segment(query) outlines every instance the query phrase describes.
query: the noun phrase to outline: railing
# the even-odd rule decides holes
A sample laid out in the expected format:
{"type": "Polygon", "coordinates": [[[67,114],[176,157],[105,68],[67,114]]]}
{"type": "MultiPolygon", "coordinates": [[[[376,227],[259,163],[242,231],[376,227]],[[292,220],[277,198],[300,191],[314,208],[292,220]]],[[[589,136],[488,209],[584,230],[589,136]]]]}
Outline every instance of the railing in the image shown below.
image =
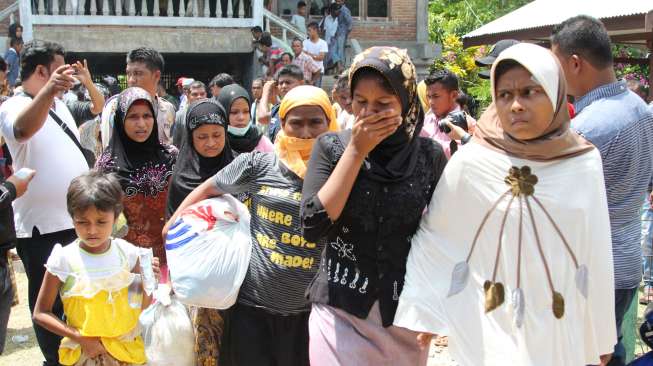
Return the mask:
{"type": "Polygon", "coordinates": [[[263,0],[227,0],[226,14],[222,13],[221,0],[20,0],[20,18],[24,28],[24,39],[29,40],[32,36],[32,25],[95,25],[172,27],[247,28],[262,24],[263,0]],[[210,14],[210,5],[215,7],[215,14],[210,14]]]}
{"type": "Polygon", "coordinates": [[[14,23],[13,14],[17,11],[19,10],[19,1],[16,1],[1,11],[0,12],[0,21],[4,20],[5,18],[10,17],[10,23],[14,23]]]}
{"type": "Polygon", "coordinates": [[[264,30],[270,31],[270,25],[271,23],[280,28],[282,33],[281,36],[281,40],[286,44],[290,43],[288,39],[288,34],[289,32],[294,36],[291,38],[298,37],[302,39],[307,39],[307,34],[301,31],[285,20],[275,14],[264,8],[262,10],[264,30]]]}

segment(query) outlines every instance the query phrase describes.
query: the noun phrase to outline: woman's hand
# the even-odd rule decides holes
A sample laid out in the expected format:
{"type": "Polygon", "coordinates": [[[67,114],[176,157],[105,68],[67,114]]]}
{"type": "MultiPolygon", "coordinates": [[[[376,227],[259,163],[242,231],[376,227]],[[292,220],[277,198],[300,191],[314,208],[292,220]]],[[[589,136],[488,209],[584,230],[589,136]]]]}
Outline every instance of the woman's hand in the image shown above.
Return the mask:
{"type": "Polygon", "coordinates": [[[176,213],[172,215],[168,221],[167,221],[162,230],[162,235],[164,243],[166,242],[168,232],[171,226],[176,222],[177,218],[177,217],[176,213]]]}
{"type": "Polygon", "coordinates": [[[90,359],[94,358],[101,354],[106,353],[106,350],[98,337],[85,337],[81,336],[78,340],[82,348],[82,352],[90,359]]]}
{"type": "Polygon", "coordinates": [[[161,274],[160,261],[158,257],[153,257],[152,260],[152,267],[156,282],[157,283],[159,283],[161,276],[161,274]]]}
{"type": "Polygon", "coordinates": [[[401,124],[402,119],[398,111],[390,109],[361,118],[357,118],[352,129],[352,138],[350,143],[355,149],[357,153],[366,156],[383,140],[394,133],[401,124]]]}
{"type": "Polygon", "coordinates": [[[419,348],[422,350],[428,349],[429,345],[430,347],[430,342],[433,336],[433,334],[427,333],[419,333],[416,338],[419,348]]]}
{"type": "Polygon", "coordinates": [[[610,361],[612,357],[612,354],[608,354],[604,355],[601,355],[600,358],[600,362],[601,362],[599,366],[606,366],[610,361]]]}

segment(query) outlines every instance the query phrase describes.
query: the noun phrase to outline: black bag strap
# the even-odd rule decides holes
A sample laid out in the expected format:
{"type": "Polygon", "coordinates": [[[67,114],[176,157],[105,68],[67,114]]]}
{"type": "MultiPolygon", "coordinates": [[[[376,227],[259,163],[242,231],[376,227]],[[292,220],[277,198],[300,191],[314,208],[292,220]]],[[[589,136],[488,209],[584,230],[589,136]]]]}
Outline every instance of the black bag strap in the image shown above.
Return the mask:
{"type": "MultiPolygon", "coordinates": [[[[66,135],[70,138],[80,151],[86,160],[86,155],[82,146],[77,138],[70,129],[52,109],[48,110],[49,115],[61,128],[66,135]]],[[[22,94],[33,99],[31,95],[25,92],[22,93],[22,94]]]]}
{"type": "Polygon", "coordinates": [[[74,143],[83,155],[85,155],[84,152],[83,148],[77,138],[67,125],[66,125],[54,111],[50,109],[49,114],[52,118],[62,129],[74,143]]]}

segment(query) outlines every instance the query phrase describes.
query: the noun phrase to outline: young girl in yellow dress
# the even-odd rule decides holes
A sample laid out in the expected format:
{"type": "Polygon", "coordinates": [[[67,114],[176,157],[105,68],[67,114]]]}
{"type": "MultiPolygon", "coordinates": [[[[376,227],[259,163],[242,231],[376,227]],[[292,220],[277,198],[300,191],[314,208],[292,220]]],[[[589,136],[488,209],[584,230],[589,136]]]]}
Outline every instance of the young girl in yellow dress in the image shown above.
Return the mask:
{"type": "MultiPolygon", "coordinates": [[[[46,264],[47,270],[34,310],[34,320],[48,330],[64,337],[59,348],[59,362],[64,365],[97,366],[117,366],[137,364],[144,364],[146,360],[143,341],[138,328],[138,319],[142,309],[150,304],[150,298],[140,292],[140,267],[138,263],[139,249],[122,239],[113,239],[111,235],[115,221],[122,210],[122,188],[115,177],[92,171],[72,180],[67,195],[67,204],[78,239],[65,246],[56,244],[46,264]],[[61,297],[66,318],[65,323],[52,313],[52,307],[57,295],[61,297]]],[[[158,273],[158,260],[154,258],[154,270],[158,273]]]]}

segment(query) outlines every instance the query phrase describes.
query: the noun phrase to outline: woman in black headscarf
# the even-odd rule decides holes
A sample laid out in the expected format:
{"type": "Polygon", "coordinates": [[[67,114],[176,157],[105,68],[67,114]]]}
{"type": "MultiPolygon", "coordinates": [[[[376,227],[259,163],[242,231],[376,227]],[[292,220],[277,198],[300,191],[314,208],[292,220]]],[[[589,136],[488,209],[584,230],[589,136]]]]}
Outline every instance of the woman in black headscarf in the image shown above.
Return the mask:
{"type": "Polygon", "coordinates": [[[327,240],[319,271],[309,289],[309,296],[313,304],[309,323],[311,363],[335,365],[375,365],[382,364],[405,365],[425,365],[429,349],[420,349],[415,341],[416,332],[392,326],[403,283],[411,237],[416,231],[420,219],[447,161],[441,147],[429,139],[418,137],[423,123],[423,113],[418,99],[415,68],[405,51],[392,47],[373,47],[358,55],[351,66],[349,76],[353,100],[352,107],[356,120],[352,129],[321,136],[314,147],[303,186],[302,221],[305,239],[313,242],[327,240]]]}
{"type": "Polygon", "coordinates": [[[251,105],[249,95],[245,89],[237,84],[230,84],[221,89],[218,100],[226,111],[228,122],[228,138],[234,151],[238,153],[243,153],[255,151],[268,152],[274,151],[274,147],[268,138],[261,133],[252,121],[250,110],[251,105]]]}
{"type": "Polygon", "coordinates": [[[167,216],[172,215],[183,200],[190,192],[206,180],[214,175],[233,160],[234,156],[229,140],[226,136],[227,123],[225,110],[222,106],[211,99],[201,99],[190,105],[186,115],[185,129],[180,148],[178,163],[173,171],[173,176],[168,198],[167,211],[167,216]]]}
{"type": "Polygon", "coordinates": [[[160,258],[162,268],[161,272],[165,274],[166,257],[161,232],[165,222],[165,213],[168,189],[173,168],[178,152],[170,145],[163,145],[159,142],[154,103],[149,93],[139,87],[132,87],[125,90],[119,95],[113,123],[113,132],[108,146],[95,165],[100,171],[115,173],[120,181],[124,194],[124,214],[127,221],[128,232],[124,239],[138,246],[153,249],[154,256],[160,258]]]}
{"type": "MultiPolygon", "coordinates": [[[[227,124],[225,110],[220,104],[211,99],[201,99],[191,104],[188,108],[185,126],[181,143],[178,162],[173,171],[173,176],[168,199],[167,216],[170,217],[189,193],[202,183],[214,175],[233,160],[234,154],[230,147],[229,140],[226,136],[226,128],[227,124]]],[[[195,350],[197,357],[197,365],[202,366],[216,365],[219,359],[219,351],[224,323],[222,312],[216,309],[212,309],[192,307],[191,312],[196,337],[195,350]]]]}

